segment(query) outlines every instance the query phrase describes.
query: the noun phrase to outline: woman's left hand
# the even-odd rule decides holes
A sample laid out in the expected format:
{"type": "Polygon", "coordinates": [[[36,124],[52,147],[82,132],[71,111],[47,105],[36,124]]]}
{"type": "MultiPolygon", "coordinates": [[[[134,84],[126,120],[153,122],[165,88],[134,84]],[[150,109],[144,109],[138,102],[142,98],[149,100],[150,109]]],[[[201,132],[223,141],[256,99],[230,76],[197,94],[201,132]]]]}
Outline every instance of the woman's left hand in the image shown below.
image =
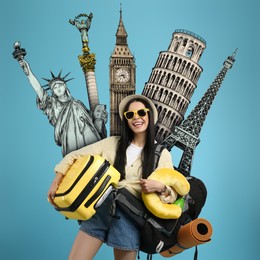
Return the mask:
{"type": "Polygon", "coordinates": [[[158,192],[160,193],[165,187],[166,186],[162,183],[154,180],[148,179],[141,179],[140,182],[140,184],[142,192],[147,193],[158,192]]]}

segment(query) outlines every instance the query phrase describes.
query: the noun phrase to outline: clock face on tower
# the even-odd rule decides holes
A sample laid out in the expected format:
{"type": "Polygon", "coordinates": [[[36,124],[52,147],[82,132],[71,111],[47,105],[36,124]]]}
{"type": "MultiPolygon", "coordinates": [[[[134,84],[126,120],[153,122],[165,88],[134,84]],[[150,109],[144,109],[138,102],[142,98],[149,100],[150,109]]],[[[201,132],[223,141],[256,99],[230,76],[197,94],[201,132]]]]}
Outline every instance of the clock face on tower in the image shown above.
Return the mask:
{"type": "Polygon", "coordinates": [[[121,68],[117,70],[115,74],[116,80],[119,82],[124,83],[128,81],[129,81],[130,77],[129,71],[127,69],[121,68]]]}

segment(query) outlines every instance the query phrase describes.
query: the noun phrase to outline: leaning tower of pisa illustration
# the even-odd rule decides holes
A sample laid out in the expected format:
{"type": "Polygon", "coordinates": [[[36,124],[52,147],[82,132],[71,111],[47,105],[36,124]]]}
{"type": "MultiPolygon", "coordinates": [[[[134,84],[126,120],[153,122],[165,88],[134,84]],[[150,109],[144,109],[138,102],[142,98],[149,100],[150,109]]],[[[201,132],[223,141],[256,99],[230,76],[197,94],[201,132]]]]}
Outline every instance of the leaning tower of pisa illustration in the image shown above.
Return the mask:
{"type": "Polygon", "coordinates": [[[179,29],[172,34],[172,38],[167,51],[161,51],[149,78],[145,85],[142,93],[153,101],[158,111],[158,122],[156,126],[156,140],[160,143],[173,132],[174,127],[180,125],[184,118],[184,115],[190,103],[191,98],[197,86],[198,81],[203,69],[198,63],[202,54],[206,47],[206,41],[198,35],[190,31],[179,29]]]}

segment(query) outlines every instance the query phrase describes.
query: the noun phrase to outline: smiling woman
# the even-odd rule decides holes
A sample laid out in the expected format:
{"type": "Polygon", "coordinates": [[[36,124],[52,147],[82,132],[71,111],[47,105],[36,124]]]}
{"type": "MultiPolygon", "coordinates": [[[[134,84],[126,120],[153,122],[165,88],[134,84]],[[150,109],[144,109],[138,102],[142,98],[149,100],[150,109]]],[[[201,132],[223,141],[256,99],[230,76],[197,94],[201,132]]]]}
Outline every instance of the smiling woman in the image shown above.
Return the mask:
{"type": "MultiPolygon", "coordinates": [[[[122,132],[121,136],[112,136],[72,152],[67,155],[55,168],[56,175],[48,192],[49,202],[54,203],[55,194],[63,178],[76,160],[81,157],[87,155],[100,155],[108,161],[120,172],[120,179],[116,188],[120,189],[124,188],[141,200],[141,192],[151,193],[152,192],[162,192],[165,186],[162,182],[153,180],[147,178],[152,172],[154,168],[155,154],[154,125],[157,119],[157,111],[154,104],[146,97],[142,95],[129,95],[122,100],[119,105],[119,113],[122,125],[122,132]],[[126,111],[134,114],[128,119],[123,116],[126,111]]],[[[118,207],[115,208],[115,215],[111,217],[110,206],[113,201],[113,194],[109,194],[103,204],[97,208],[96,212],[90,219],[82,221],[79,232],[76,238],[69,257],[70,260],[92,259],[96,254],[103,243],[114,248],[115,259],[120,260],[124,259],[135,260],[140,244],[140,231],[138,225],[124,212],[118,207]]],[[[165,148],[160,156],[157,168],[172,168],[172,162],[170,153],[165,148]]]]}

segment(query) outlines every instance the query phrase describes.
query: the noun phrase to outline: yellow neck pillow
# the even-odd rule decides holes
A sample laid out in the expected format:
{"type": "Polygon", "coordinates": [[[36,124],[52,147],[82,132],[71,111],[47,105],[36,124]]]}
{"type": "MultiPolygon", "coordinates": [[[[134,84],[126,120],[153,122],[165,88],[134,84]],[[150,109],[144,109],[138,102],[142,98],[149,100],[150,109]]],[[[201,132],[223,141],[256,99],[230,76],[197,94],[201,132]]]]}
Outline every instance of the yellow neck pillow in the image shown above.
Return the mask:
{"type": "MultiPolygon", "coordinates": [[[[163,203],[157,193],[142,193],[142,198],[146,207],[151,213],[160,218],[165,219],[176,219],[181,216],[182,210],[179,205],[163,203]]],[[[172,187],[181,197],[189,193],[190,187],[189,183],[183,175],[177,171],[173,169],[167,168],[161,168],[153,172],[148,178],[154,180],[158,181],[166,185],[172,187]]]]}

